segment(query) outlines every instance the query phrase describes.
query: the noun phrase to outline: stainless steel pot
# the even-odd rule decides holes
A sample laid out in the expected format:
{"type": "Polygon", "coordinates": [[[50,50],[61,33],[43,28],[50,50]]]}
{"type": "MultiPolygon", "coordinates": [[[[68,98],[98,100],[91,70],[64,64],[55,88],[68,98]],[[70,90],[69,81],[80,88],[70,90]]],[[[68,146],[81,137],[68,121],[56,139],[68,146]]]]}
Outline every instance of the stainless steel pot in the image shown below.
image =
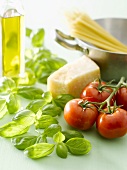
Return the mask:
{"type": "MultiPolygon", "coordinates": [[[[94,61],[97,63],[100,68],[101,72],[101,78],[106,81],[109,81],[113,79],[114,79],[117,83],[122,76],[124,76],[127,80],[127,54],[123,53],[119,53],[111,52],[97,48],[87,43],[80,40],[67,35],[58,30],[56,30],[56,40],[58,43],[66,48],[73,50],[78,50],[83,52],[84,53],[94,61]]],[[[123,43],[127,45],[127,19],[115,18],[104,18],[106,19],[101,19],[95,20],[110,33],[119,40],[123,43]]]]}

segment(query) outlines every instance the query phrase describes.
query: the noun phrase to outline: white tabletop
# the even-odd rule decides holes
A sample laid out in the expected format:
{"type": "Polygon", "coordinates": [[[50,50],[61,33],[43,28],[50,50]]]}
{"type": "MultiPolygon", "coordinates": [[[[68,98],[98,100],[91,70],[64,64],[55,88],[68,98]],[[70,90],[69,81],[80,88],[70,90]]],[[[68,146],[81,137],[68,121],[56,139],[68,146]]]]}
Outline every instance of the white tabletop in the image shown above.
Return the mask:
{"type": "MultiPolygon", "coordinates": [[[[75,156],[69,155],[67,159],[62,159],[56,156],[55,154],[51,156],[37,160],[32,160],[23,155],[23,152],[18,150],[12,146],[9,140],[0,138],[0,170],[72,170],[97,170],[126,170],[127,164],[126,158],[127,152],[127,136],[124,137],[117,140],[106,140],[101,138],[95,133],[93,129],[88,132],[84,132],[85,137],[91,141],[92,145],[92,150],[89,155],[83,156],[75,156]]],[[[72,61],[73,59],[77,59],[80,53],[75,51],[70,51],[64,48],[59,45],[54,41],[55,35],[55,29],[58,28],[66,33],[68,30],[64,13],[69,10],[76,9],[81,10],[89,14],[93,19],[107,17],[120,17],[127,18],[127,0],[22,0],[25,8],[26,24],[27,27],[34,29],[43,27],[46,31],[46,39],[45,46],[49,49],[54,53],[58,54],[59,57],[67,58],[67,61],[72,61]]],[[[67,126],[64,122],[62,126],[67,126]]]]}

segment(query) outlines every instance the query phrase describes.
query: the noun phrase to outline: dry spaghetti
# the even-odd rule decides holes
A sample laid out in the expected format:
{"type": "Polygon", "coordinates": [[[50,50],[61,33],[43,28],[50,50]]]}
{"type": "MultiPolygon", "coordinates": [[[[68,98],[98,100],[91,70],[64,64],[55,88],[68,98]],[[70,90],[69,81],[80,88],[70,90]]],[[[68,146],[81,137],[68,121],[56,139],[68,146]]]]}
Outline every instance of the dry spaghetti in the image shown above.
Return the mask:
{"type": "Polygon", "coordinates": [[[70,27],[71,35],[72,36],[79,39],[92,44],[95,46],[100,48],[106,50],[114,52],[120,52],[127,53],[127,46],[125,45],[110,34],[102,27],[95,21],[90,18],[87,14],[75,11],[67,14],[67,18],[69,22],[70,27]]]}

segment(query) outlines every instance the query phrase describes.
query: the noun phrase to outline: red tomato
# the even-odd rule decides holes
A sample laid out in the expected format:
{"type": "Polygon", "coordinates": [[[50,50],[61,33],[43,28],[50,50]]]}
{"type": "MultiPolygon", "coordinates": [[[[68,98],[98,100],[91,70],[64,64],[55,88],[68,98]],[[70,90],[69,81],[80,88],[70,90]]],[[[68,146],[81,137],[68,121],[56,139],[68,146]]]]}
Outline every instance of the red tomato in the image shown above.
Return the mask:
{"type": "MultiPolygon", "coordinates": [[[[112,139],[110,138],[116,138],[121,137],[125,135],[127,131],[127,111],[123,109],[119,108],[116,108],[114,112],[112,113],[105,113],[107,112],[107,108],[103,110],[106,112],[101,112],[98,117],[96,122],[96,126],[98,131],[100,135],[106,138],[112,139]]],[[[112,106],[111,108],[113,108],[112,106]]]]}
{"type": "Polygon", "coordinates": [[[127,88],[125,87],[121,87],[118,91],[116,95],[116,101],[117,105],[123,105],[120,107],[126,110],[127,110],[127,88]]]}
{"type": "Polygon", "coordinates": [[[81,99],[74,99],[70,100],[65,106],[64,111],[64,117],[67,123],[71,126],[78,129],[82,130],[86,130],[92,127],[96,120],[98,115],[98,111],[96,107],[92,104],[89,104],[83,108],[79,103],[80,102],[84,100],[81,99]]]}
{"type": "MultiPolygon", "coordinates": [[[[105,82],[101,82],[101,85],[100,82],[96,81],[95,81],[93,82],[92,82],[85,87],[82,91],[80,95],[80,98],[83,99],[88,100],[86,101],[97,102],[102,102],[106,100],[112,92],[113,90],[109,87],[102,88],[102,86],[106,85],[106,83],[105,82]]],[[[111,101],[110,105],[113,105],[115,98],[113,97],[111,101]]]]}

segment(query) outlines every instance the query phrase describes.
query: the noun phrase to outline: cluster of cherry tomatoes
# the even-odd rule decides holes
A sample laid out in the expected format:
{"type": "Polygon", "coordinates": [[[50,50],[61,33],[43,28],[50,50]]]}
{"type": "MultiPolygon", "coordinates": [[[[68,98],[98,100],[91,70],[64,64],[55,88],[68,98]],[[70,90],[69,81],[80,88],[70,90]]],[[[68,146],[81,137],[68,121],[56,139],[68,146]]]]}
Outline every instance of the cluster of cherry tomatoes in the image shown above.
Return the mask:
{"type": "Polygon", "coordinates": [[[116,138],[121,137],[125,135],[127,131],[127,89],[126,82],[125,84],[122,78],[119,83],[117,85],[107,84],[106,82],[102,81],[94,81],[89,84],[85,87],[81,93],[80,98],[76,98],[70,101],[65,105],[64,112],[64,117],[67,123],[71,126],[77,129],[81,130],[85,130],[90,129],[96,122],[96,127],[100,135],[106,138],[116,138]]]}

